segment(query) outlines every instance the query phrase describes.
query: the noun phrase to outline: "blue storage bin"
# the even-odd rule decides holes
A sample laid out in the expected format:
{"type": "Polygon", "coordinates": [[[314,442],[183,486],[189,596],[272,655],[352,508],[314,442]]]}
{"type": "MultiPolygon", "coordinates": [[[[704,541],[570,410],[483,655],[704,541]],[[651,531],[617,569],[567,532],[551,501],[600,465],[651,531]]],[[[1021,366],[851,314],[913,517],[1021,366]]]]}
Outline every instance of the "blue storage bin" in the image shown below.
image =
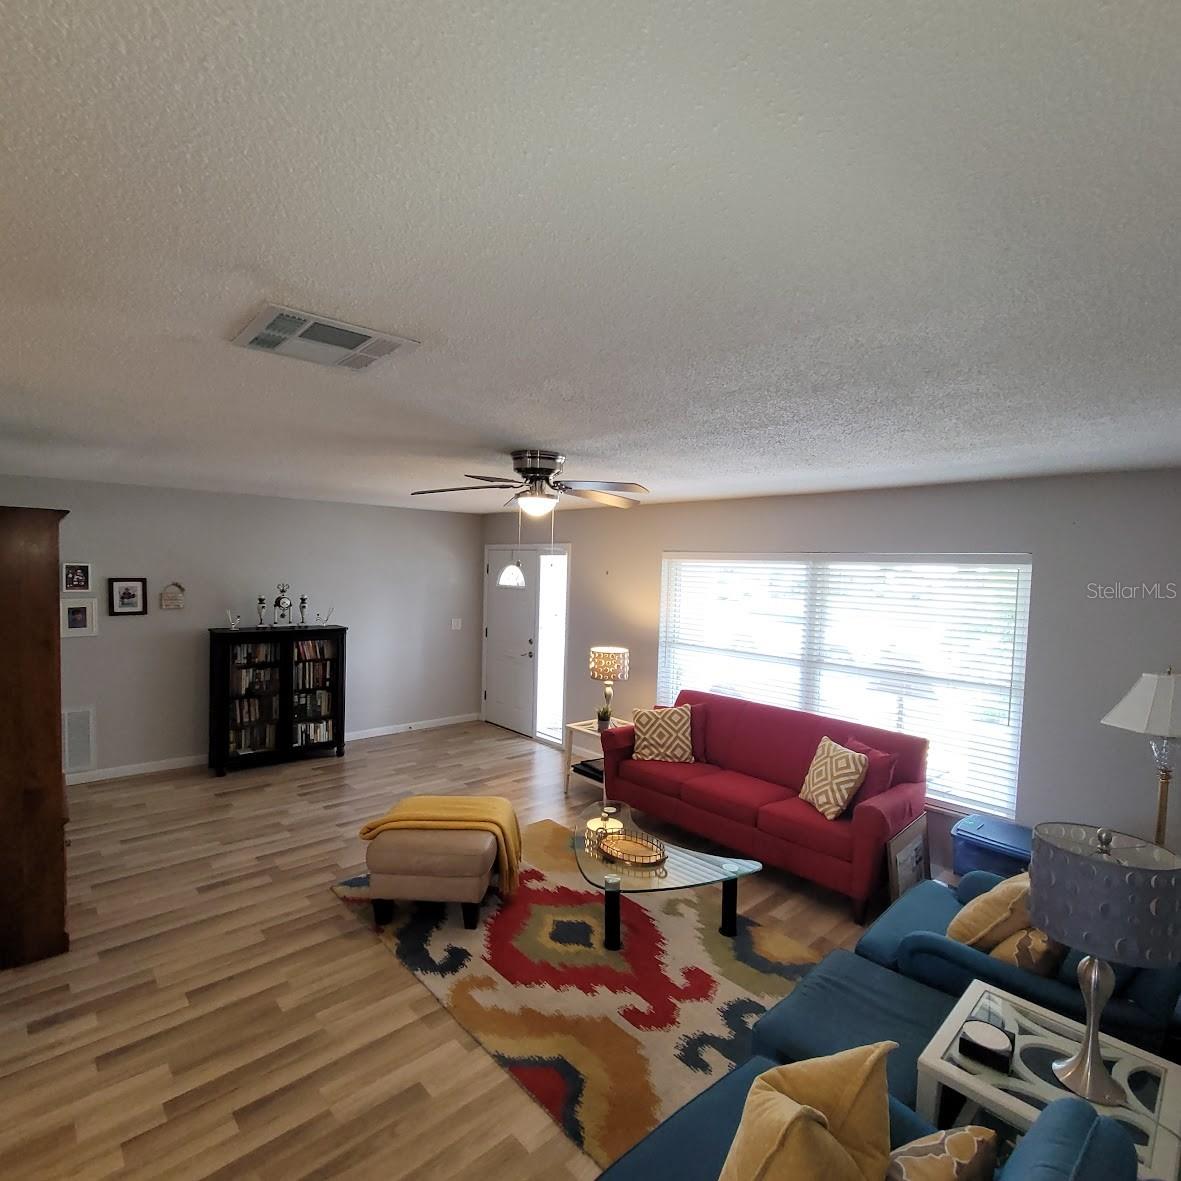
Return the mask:
{"type": "Polygon", "coordinates": [[[1031,856],[1031,829],[1014,822],[984,815],[970,815],[960,819],[951,829],[953,845],[953,868],[955,873],[961,876],[973,870],[984,870],[1008,877],[1021,872],[1028,867],[1031,856]]]}

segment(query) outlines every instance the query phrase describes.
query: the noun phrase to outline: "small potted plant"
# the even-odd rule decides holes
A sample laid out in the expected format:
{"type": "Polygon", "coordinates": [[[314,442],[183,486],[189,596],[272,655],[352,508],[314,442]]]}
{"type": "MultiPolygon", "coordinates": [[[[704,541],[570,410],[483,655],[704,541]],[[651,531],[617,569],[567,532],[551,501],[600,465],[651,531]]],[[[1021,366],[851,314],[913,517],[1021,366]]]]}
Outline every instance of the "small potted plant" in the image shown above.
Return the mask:
{"type": "Polygon", "coordinates": [[[611,725],[611,712],[609,707],[605,705],[598,707],[596,712],[597,724],[598,731],[604,731],[610,729],[611,725]]]}

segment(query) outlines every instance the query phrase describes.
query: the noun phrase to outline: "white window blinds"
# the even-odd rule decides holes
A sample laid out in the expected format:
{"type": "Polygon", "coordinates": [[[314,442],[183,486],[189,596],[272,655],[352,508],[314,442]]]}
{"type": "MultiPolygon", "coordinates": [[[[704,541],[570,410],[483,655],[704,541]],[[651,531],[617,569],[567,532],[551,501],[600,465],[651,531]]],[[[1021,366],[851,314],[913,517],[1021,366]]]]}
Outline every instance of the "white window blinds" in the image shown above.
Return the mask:
{"type": "Polygon", "coordinates": [[[664,561],[658,680],[659,703],[670,704],[682,688],[698,689],[807,710],[929,738],[928,796],[961,808],[1009,817],[1015,814],[1031,572],[1029,556],[825,556],[756,558],[667,555],[664,561]]]}

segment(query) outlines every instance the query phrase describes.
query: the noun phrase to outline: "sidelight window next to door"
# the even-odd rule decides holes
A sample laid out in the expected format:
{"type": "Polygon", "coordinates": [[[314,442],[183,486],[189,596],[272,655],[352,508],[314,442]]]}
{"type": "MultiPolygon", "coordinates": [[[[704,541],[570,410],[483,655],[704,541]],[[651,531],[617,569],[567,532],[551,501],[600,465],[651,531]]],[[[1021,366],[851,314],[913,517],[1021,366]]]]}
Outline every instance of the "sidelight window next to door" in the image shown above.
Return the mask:
{"type": "Polygon", "coordinates": [[[538,618],[536,735],[559,743],[564,740],[564,696],[567,614],[568,568],[569,560],[566,552],[540,554],[538,618]]]}
{"type": "Polygon", "coordinates": [[[485,577],[484,720],[517,732],[550,741],[561,741],[563,735],[569,553],[565,547],[486,546],[485,577]],[[522,577],[500,578],[505,566],[517,566],[522,577]]]}

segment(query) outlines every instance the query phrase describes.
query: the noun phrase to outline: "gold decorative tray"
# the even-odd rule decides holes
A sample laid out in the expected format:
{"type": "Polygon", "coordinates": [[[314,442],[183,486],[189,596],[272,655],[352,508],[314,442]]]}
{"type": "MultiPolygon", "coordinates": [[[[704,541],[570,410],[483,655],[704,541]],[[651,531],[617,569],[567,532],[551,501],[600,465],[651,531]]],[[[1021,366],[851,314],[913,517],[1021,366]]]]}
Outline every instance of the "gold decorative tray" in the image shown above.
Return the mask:
{"type": "Polygon", "coordinates": [[[637,831],[626,830],[621,831],[605,833],[596,842],[598,852],[606,859],[636,866],[658,866],[666,860],[667,853],[664,844],[655,838],[637,831]]]}

